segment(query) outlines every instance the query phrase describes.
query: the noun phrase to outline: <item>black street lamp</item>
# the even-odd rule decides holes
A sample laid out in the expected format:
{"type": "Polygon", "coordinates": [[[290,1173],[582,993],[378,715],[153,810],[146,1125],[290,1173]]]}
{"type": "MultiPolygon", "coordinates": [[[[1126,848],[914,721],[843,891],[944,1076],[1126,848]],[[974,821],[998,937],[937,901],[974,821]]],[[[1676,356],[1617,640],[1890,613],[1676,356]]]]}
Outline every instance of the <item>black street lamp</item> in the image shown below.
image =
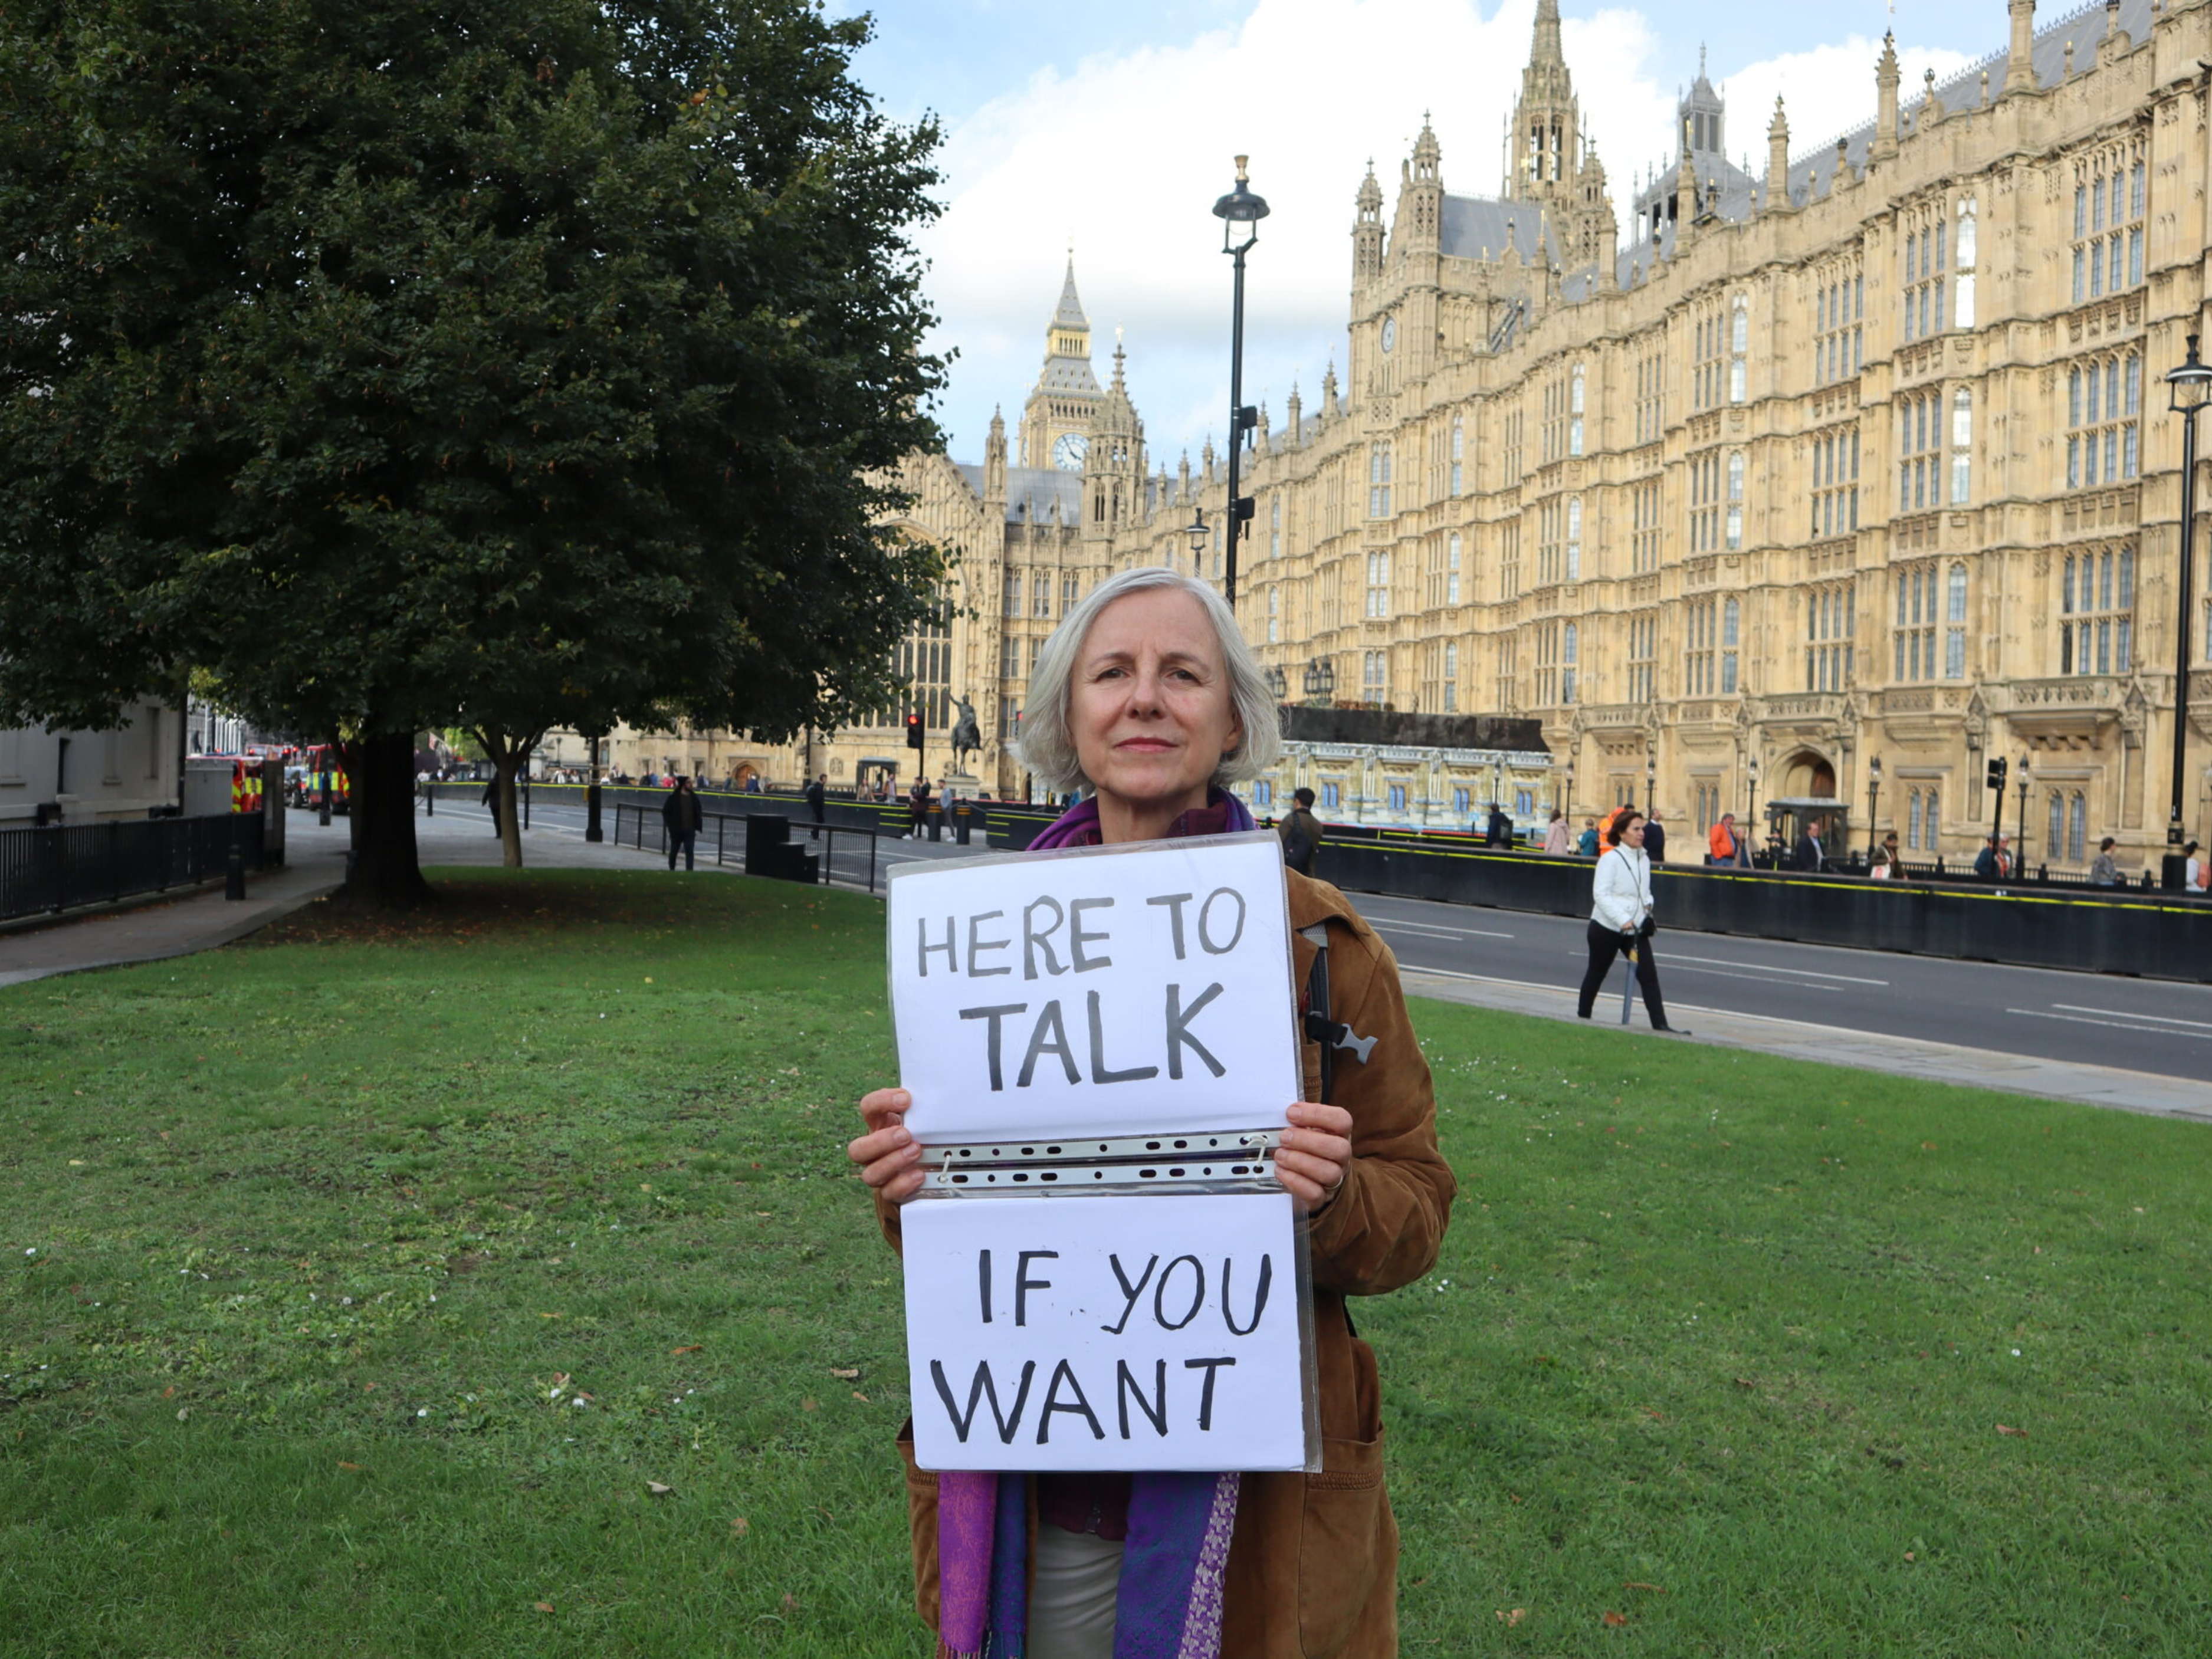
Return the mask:
{"type": "Polygon", "coordinates": [[[1880,757],[1873,757],[1869,761],[1869,841],[1868,861],[1871,868],[1877,845],[1876,809],[1882,773],[1880,757]]]}
{"type": "Polygon", "coordinates": [[[2015,874],[2024,880],[2026,872],[2026,855],[2027,842],[2026,810],[2030,783],[2030,757],[2023,753],[2018,759],[2015,774],[2018,796],[2017,824],[2016,834],[2021,844],[2014,863],[2015,874]]]}
{"type": "Polygon", "coordinates": [[[587,748],[586,822],[584,835],[586,842],[597,843],[604,842],[603,811],[599,760],[599,734],[585,733],[587,748]]]}
{"type": "Polygon", "coordinates": [[[1183,532],[1189,541],[1193,556],[1193,573],[1203,576],[1203,556],[1212,540],[1212,530],[1204,519],[1203,509],[1201,505],[1195,509],[1194,520],[1183,532]]]}
{"type": "Polygon", "coordinates": [[[1271,696],[1279,705],[1284,702],[1287,694],[1287,678],[1284,669],[1279,665],[1273,665],[1266,670],[1266,679],[1271,696]]]}
{"type": "Polygon", "coordinates": [[[1758,783],[1759,763],[1755,750],[1747,758],[1747,788],[1749,798],[1747,807],[1747,830],[1753,835],[1755,850],[1761,843],[1759,832],[1760,823],[1758,783]]]}
{"type": "Polygon", "coordinates": [[[1247,156],[1237,155],[1236,188],[1218,199],[1212,210],[1224,224],[1223,251],[1234,260],[1231,353],[1231,406],[1227,486],[1228,490],[1224,596],[1233,609],[1236,597],[1237,550],[1240,526],[1253,516],[1255,501],[1239,495],[1240,459],[1245,434],[1257,424],[1257,410],[1243,405],[1241,391],[1245,257],[1256,240],[1257,222],[1270,214],[1267,203],[1248,189],[1247,156]]]}
{"type": "Polygon", "coordinates": [[[1648,819],[1656,808],[1656,742],[1647,744],[1647,782],[1645,814],[1648,819]]]}
{"type": "Polygon", "coordinates": [[[2170,410],[2184,417],[2178,581],[2178,614],[2170,812],[2160,886],[2177,890],[2185,885],[2185,861],[2182,854],[2184,795],[2193,593],[2192,580],[2196,482],[2196,417],[2212,399],[2212,368],[2199,361],[2199,335],[2190,334],[2185,362],[2164,376],[2170,387],[2170,410]]]}

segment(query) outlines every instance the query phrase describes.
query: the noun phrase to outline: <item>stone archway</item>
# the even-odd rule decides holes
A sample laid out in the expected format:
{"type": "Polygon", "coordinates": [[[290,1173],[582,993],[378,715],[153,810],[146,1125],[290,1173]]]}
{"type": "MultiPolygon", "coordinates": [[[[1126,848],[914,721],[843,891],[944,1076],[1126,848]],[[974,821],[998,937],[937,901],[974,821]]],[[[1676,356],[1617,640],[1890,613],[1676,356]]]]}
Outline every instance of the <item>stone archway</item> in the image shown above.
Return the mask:
{"type": "Polygon", "coordinates": [[[1811,750],[1800,750],[1793,753],[1781,768],[1778,794],[1784,799],[1836,799],[1836,775],[1832,763],[1811,750]]]}

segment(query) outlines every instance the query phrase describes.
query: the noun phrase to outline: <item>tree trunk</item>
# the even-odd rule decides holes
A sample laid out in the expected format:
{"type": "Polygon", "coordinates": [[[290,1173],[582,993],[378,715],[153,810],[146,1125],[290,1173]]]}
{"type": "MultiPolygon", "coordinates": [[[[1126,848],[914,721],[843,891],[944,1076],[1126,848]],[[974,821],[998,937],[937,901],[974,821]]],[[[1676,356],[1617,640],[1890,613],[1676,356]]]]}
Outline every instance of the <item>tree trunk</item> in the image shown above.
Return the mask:
{"type": "Polygon", "coordinates": [[[434,894],[420,872],[414,822],[413,733],[398,732],[362,736],[343,745],[343,753],[349,776],[354,870],[336,901],[352,909],[406,909],[431,902],[434,894]]]}
{"type": "Polygon", "coordinates": [[[502,853],[502,866],[511,870],[523,867],[520,820],[520,805],[516,779],[521,758],[510,749],[501,757],[495,757],[495,786],[502,853]]]}

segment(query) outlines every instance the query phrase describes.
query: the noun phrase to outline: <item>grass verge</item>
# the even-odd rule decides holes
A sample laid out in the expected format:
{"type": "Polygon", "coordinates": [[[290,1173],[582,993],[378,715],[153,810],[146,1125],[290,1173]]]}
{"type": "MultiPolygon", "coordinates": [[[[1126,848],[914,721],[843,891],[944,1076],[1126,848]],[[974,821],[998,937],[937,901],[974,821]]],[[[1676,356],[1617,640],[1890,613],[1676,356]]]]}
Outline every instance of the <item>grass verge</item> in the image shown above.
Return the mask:
{"type": "MultiPolygon", "coordinates": [[[[0,990],[0,1653],[10,1655],[913,1655],[902,1492],[889,1442],[905,1410],[896,1273],[841,1164],[853,1097],[888,1074],[879,905],[841,893],[647,872],[447,874],[438,914],[368,926],[314,911],[220,953],[0,990]]],[[[1383,1363],[1408,1653],[2198,1654],[2211,1608],[2205,1137],[2202,1127],[1420,1003],[1462,1201],[1432,1278],[1358,1311],[1383,1363]]]]}

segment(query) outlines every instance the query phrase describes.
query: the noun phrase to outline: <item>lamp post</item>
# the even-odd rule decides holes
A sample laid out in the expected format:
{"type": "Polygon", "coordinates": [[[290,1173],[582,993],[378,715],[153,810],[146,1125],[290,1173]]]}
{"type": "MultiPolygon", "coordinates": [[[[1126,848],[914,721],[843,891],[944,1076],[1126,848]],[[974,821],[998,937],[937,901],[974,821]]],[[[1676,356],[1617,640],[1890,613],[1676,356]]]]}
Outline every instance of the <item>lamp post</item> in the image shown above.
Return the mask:
{"type": "Polygon", "coordinates": [[[2179,890],[2185,884],[2183,810],[2193,592],[2193,556],[2196,483],[2196,417],[2212,398],[2212,368],[2199,361],[2199,334],[2188,335],[2186,362],[2165,375],[2170,389],[2170,410],[2184,417],[2180,513],[2177,633],[2170,811],[2160,885],[2166,890],[2179,890]]]}
{"type": "Polygon", "coordinates": [[[1231,346],[1231,404],[1228,465],[1224,597],[1233,609],[1236,597],[1237,554],[1240,526],[1253,515],[1254,501],[1239,494],[1240,460],[1245,434],[1257,424],[1257,410],[1243,405],[1241,386],[1246,254],[1256,241],[1257,222],[1271,211],[1265,199],[1249,191],[1246,155],[1237,155],[1235,189],[1218,199],[1212,211],[1224,222],[1223,250],[1234,260],[1231,346]]]}
{"type": "Polygon", "coordinates": [[[1747,759],[1747,787],[1749,797],[1747,814],[1748,829],[1754,837],[1754,853],[1759,845],[1758,838],[1760,822],[1758,793],[1759,763],[1756,751],[1753,750],[1747,759]]]}
{"type": "Polygon", "coordinates": [[[1189,541],[1193,556],[1193,574],[1202,576],[1204,573],[1203,556],[1211,540],[1212,532],[1204,518],[1202,505],[1195,508],[1194,520],[1183,532],[1189,541]]]}
{"type": "Polygon", "coordinates": [[[1645,814],[1648,818],[1656,809],[1656,742],[1647,743],[1647,782],[1645,814]]]}
{"type": "Polygon", "coordinates": [[[586,842],[596,843],[604,842],[603,812],[599,748],[601,737],[596,733],[586,733],[587,754],[587,781],[586,799],[586,820],[584,836],[586,842]]]}
{"type": "Polygon", "coordinates": [[[1281,665],[1273,665],[1266,670],[1266,680],[1271,696],[1279,706],[1285,702],[1287,693],[1287,678],[1281,665]]]}
{"type": "Polygon", "coordinates": [[[1869,761],[1869,836],[1868,862],[1871,869],[1878,842],[1878,830],[1876,823],[1876,809],[1881,778],[1881,763],[1877,756],[1869,761]]]}
{"type": "Polygon", "coordinates": [[[2015,774],[2018,796],[2017,824],[2016,835],[2021,844],[2014,862],[2016,877],[2024,879],[2026,872],[2027,825],[2026,810],[2030,781],[2030,757],[2024,753],[2018,759],[2015,774]]]}

